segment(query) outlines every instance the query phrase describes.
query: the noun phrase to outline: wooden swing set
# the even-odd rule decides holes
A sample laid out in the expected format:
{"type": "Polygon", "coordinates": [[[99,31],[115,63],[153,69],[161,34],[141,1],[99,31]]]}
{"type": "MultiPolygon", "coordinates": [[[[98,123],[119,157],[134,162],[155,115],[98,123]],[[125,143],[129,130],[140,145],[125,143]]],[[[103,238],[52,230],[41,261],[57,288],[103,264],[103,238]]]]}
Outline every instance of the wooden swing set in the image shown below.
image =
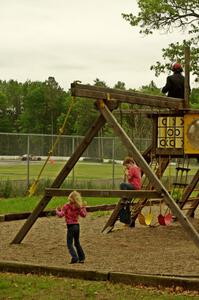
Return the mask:
{"type": "MultiPolygon", "coordinates": [[[[116,221],[123,202],[125,198],[137,198],[140,200],[134,205],[131,217],[131,222],[135,221],[142,209],[146,204],[149,199],[162,199],[180,223],[190,238],[199,248],[199,235],[187,217],[193,214],[199,203],[199,198],[195,198],[186,216],[182,210],[197,184],[199,179],[199,170],[194,176],[191,182],[186,188],[179,206],[175,201],[172,196],[161,182],[161,178],[169,163],[169,157],[196,157],[199,153],[199,149],[191,148],[191,140],[185,153],[184,141],[186,134],[184,128],[185,125],[178,125],[179,120],[187,121],[191,124],[199,119],[199,110],[191,110],[188,106],[188,75],[185,78],[185,99],[170,98],[162,96],[147,95],[143,93],[125,91],[80,84],[76,82],[71,84],[71,95],[74,97],[80,97],[95,100],[95,105],[99,112],[99,115],[71,156],[53,182],[50,188],[47,188],[44,195],[11,243],[18,244],[22,241],[50,200],[55,196],[66,196],[70,194],[71,189],[62,189],[61,185],[67,177],[94,138],[105,124],[107,122],[113,129],[116,135],[120,138],[128,153],[132,155],[137,164],[148,179],[148,183],[144,190],[134,190],[130,191],[118,190],[76,190],[81,193],[83,197],[121,197],[117,204],[103,230],[108,229],[109,231],[113,228],[116,221]],[[144,105],[162,109],[161,114],[156,112],[152,113],[153,129],[153,138],[152,145],[142,155],[138,150],[135,145],[115,118],[112,112],[117,109],[120,103],[124,103],[144,105]],[[158,167],[154,173],[150,165],[152,156],[160,157],[158,167]],[[180,136],[176,136],[174,132],[172,135],[171,129],[175,131],[180,130],[180,136]],[[173,118],[175,124],[169,127],[169,124],[170,118],[173,118]],[[163,121],[164,127],[159,126],[164,118],[168,121],[166,125],[163,121]],[[164,132],[170,130],[169,138],[164,132]],[[171,143],[171,138],[175,141],[171,143]],[[165,139],[164,143],[160,142],[165,139]],[[178,144],[183,141],[180,145],[178,144]]],[[[185,75],[188,64],[186,63],[185,70],[185,75]]]]}

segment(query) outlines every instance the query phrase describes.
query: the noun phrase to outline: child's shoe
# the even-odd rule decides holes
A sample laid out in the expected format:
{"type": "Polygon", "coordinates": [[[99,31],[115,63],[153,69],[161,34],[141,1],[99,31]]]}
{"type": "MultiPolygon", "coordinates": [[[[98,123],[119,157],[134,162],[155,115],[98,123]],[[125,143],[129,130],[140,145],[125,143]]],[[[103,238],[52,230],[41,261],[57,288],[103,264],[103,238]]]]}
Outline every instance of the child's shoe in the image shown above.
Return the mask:
{"type": "Polygon", "coordinates": [[[78,261],[80,262],[78,263],[84,263],[85,260],[83,259],[78,261]]]}
{"type": "Polygon", "coordinates": [[[72,257],[70,264],[74,264],[79,262],[78,261],[77,259],[73,259],[72,257]]]}

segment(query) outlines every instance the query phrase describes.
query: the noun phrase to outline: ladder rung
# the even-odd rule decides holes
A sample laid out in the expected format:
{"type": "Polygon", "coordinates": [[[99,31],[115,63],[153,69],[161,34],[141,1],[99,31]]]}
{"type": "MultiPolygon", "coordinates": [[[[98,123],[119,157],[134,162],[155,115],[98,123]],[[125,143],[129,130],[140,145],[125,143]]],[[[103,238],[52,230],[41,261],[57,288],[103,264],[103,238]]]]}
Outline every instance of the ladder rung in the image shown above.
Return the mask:
{"type": "Polygon", "coordinates": [[[189,207],[185,208],[180,209],[182,210],[186,210],[195,209],[195,207],[189,207]]]}
{"type": "Polygon", "coordinates": [[[187,186],[187,183],[180,183],[174,182],[173,185],[183,186],[187,186]]]}
{"type": "Polygon", "coordinates": [[[176,170],[180,171],[178,170],[186,171],[190,171],[192,169],[185,167],[176,167],[176,170]]]}
{"type": "Polygon", "coordinates": [[[188,201],[192,202],[195,201],[199,201],[199,197],[194,197],[196,198],[193,197],[188,199],[190,200],[188,201]]]}

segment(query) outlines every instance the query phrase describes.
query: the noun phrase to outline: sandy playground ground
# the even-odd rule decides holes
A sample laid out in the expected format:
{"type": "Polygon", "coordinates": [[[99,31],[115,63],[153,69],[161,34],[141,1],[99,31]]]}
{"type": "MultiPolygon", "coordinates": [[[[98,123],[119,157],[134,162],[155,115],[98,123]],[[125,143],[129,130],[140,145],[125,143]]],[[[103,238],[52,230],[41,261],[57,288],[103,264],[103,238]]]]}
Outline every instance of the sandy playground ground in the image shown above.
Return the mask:
{"type": "MultiPolygon", "coordinates": [[[[199,250],[188,236],[181,225],[177,222],[167,226],[148,227],[141,225],[136,220],[136,228],[123,227],[125,226],[117,220],[114,230],[108,234],[100,233],[110,215],[97,216],[96,213],[88,213],[87,217],[80,220],[81,228],[81,243],[85,251],[86,257],[86,262],[82,264],[69,265],[70,258],[66,248],[65,235],[65,222],[63,218],[53,217],[47,217],[39,218],[35,223],[24,239],[21,244],[10,244],[25,221],[24,220],[7,222],[0,222],[0,261],[11,261],[61,267],[73,268],[98,271],[112,271],[149,274],[165,274],[178,275],[199,276],[199,250]]],[[[192,222],[197,231],[199,231],[199,219],[198,216],[192,222]]]]}

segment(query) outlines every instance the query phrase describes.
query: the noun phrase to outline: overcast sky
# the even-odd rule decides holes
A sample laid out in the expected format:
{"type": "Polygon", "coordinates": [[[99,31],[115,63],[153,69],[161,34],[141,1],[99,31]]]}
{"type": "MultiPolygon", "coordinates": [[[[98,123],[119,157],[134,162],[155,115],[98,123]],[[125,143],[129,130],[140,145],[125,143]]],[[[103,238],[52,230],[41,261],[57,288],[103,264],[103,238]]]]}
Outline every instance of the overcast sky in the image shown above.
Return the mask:
{"type": "Polygon", "coordinates": [[[1,14],[0,21],[0,39],[1,43],[0,60],[1,80],[14,79],[23,82],[28,79],[45,81],[51,75],[66,91],[74,80],[81,80],[83,84],[92,84],[96,77],[104,81],[112,88],[117,81],[125,82],[127,88],[138,88],[149,83],[153,79],[159,87],[163,87],[166,74],[156,78],[150,68],[157,60],[161,60],[161,49],[172,42],[179,41],[184,38],[183,33],[167,34],[158,33],[149,37],[144,37],[139,34],[139,29],[131,27],[121,16],[122,12],[128,13],[137,11],[137,0],[131,0],[51,0],[0,0],[0,10],[1,14]]]}

